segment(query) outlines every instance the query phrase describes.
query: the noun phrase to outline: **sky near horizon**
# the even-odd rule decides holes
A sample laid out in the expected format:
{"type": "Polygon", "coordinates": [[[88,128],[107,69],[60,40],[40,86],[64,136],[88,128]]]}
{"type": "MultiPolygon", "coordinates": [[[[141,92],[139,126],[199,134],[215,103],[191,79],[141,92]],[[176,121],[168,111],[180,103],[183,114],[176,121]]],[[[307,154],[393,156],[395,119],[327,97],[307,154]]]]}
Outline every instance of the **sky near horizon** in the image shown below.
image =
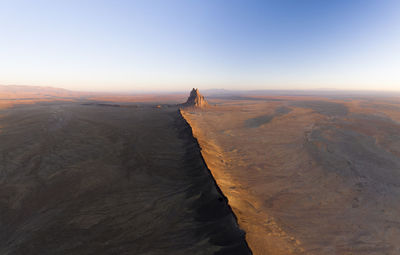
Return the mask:
{"type": "Polygon", "coordinates": [[[154,90],[181,91],[192,87],[236,89],[337,89],[400,90],[400,0],[338,0],[334,1],[306,0],[143,0],[132,1],[76,0],[0,0],[0,84],[39,85],[90,91],[150,91],[154,90]]]}

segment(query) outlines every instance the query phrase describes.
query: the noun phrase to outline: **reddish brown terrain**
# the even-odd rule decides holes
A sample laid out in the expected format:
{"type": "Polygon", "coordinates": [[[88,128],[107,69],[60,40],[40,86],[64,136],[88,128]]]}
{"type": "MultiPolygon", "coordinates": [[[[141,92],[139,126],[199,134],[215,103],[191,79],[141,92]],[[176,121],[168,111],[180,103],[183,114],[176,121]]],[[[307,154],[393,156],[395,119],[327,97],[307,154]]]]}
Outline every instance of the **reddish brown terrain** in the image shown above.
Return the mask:
{"type": "Polygon", "coordinates": [[[176,104],[159,104],[172,97],[154,96],[147,99],[143,95],[133,103],[134,97],[113,95],[106,96],[111,102],[94,100],[90,95],[60,90],[55,90],[49,94],[49,89],[37,88],[27,88],[14,93],[9,90],[18,88],[8,86],[3,94],[3,107],[0,112],[0,254],[4,255],[119,254],[250,254],[243,231],[239,229],[236,219],[224,196],[216,185],[201,156],[197,141],[193,138],[191,129],[179,113],[176,104]],[[121,102],[114,98],[124,98],[121,102]]]}
{"type": "Polygon", "coordinates": [[[183,109],[184,118],[189,122],[202,149],[202,154],[218,185],[227,197],[240,225],[246,232],[247,241],[254,254],[316,254],[376,254],[400,254],[400,97],[382,97],[367,95],[355,97],[342,96],[295,96],[291,95],[279,96],[241,95],[209,100],[210,107],[183,109]]]}
{"type": "Polygon", "coordinates": [[[62,101],[87,102],[92,102],[98,104],[108,102],[117,102],[120,104],[128,103],[173,104],[184,101],[186,98],[186,94],[180,93],[148,94],[150,93],[132,94],[111,93],[89,92],[80,92],[67,90],[58,88],[33,86],[0,85],[0,109],[14,105],[29,104],[37,102],[62,101]]]}
{"type": "Polygon", "coordinates": [[[252,94],[208,92],[209,102],[194,89],[188,100],[184,94],[132,95],[73,92],[59,89],[17,86],[0,86],[0,254],[213,254],[333,254],[398,255],[400,251],[400,97],[376,95],[358,95],[281,92],[257,92],[252,94]]]}

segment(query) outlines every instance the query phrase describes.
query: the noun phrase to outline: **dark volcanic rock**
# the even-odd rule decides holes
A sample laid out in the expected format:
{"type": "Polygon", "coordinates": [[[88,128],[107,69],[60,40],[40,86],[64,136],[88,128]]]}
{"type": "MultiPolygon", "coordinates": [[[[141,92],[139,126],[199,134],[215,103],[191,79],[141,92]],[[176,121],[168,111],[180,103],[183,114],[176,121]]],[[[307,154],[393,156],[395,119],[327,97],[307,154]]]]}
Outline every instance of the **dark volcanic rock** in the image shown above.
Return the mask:
{"type": "Polygon", "coordinates": [[[185,103],[181,105],[186,106],[203,107],[208,105],[208,104],[203,95],[200,94],[197,88],[193,88],[188,99],[186,103],[185,103]]]}
{"type": "Polygon", "coordinates": [[[62,103],[23,106],[7,110],[7,116],[0,118],[0,255],[61,255],[66,254],[89,255],[132,254],[173,255],[251,254],[245,240],[244,232],[239,229],[235,217],[212,177],[202,158],[199,146],[193,137],[190,127],[179,114],[176,108],[165,108],[157,109],[151,106],[136,108],[114,107],[89,107],[81,105],[62,103]]]}

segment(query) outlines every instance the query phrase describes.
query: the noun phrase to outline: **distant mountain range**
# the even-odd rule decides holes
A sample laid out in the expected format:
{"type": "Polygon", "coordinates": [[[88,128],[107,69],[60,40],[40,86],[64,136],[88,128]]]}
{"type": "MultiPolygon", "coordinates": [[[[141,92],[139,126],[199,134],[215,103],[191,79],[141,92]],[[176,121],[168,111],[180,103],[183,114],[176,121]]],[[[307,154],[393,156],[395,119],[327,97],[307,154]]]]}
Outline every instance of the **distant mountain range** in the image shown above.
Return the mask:
{"type": "MultiPolygon", "coordinates": [[[[302,90],[271,90],[267,89],[263,90],[238,90],[216,89],[201,89],[202,94],[208,98],[230,98],[240,96],[262,97],[269,96],[314,96],[318,95],[325,96],[338,96],[343,97],[366,96],[400,96],[400,92],[386,91],[354,90],[344,91],[346,90],[326,89],[302,90]]],[[[84,97],[117,95],[122,96],[156,95],[170,95],[185,94],[187,93],[182,91],[172,92],[159,91],[155,92],[135,92],[133,87],[132,92],[122,92],[118,93],[106,92],[92,92],[74,91],[60,88],[24,85],[0,85],[0,98],[29,97],[41,98],[56,97],[84,97]]]]}

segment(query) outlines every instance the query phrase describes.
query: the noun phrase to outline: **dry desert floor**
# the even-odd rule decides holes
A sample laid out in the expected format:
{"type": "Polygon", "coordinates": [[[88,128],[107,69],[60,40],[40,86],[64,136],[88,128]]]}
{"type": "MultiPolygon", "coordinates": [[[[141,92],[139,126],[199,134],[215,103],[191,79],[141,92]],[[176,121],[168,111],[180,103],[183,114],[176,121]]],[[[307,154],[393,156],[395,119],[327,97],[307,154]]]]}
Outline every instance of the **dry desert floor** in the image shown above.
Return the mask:
{"type": "Polygon", "coordinates": [[[49,88],[10,86],[0,86],[0,255],[115,254],[177,254],[336,255],[400,255],[400,98],[383,96],[272,95],[210,96],[208,107],[179,109],[178,103],[184,102],[186,95],[142,95],[88,94],[49,88]]]}
{"type": "Polygon", "coordinates": [[[144,104],[124,105],[87,102],[43,101],[32,104],[24,101],[22,105],[6,106],[0,113],[0,255],[111,254],[250,254],[242,231],[238,227],[236,219],[224,196],[216,185],[201,156],[197,142],[193,137],[190,127],[180,115],[176,106],[160,107],[144,104]]]}
{"type": "Polygon", "coordinates": [[[194,136],[199,140],[203,156],[223,193],[227,196],[241,227],[245,230],[248,243],[254,254],[263,255],[311,254],[315,255],[330,254],[356,254],[393,255],[400,254],[400,98],[331,98],[311,96],[277,96],[273,97],[237,97],[229,99],[211,100],[211,106],[203,109],[187,109],[182,112],[193,129],[194,136]]]}

